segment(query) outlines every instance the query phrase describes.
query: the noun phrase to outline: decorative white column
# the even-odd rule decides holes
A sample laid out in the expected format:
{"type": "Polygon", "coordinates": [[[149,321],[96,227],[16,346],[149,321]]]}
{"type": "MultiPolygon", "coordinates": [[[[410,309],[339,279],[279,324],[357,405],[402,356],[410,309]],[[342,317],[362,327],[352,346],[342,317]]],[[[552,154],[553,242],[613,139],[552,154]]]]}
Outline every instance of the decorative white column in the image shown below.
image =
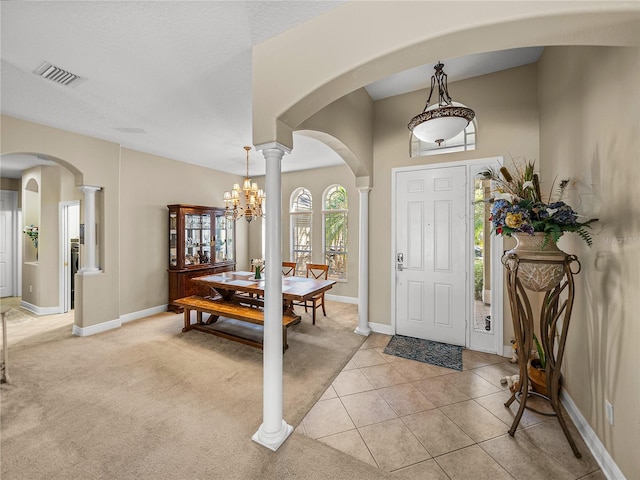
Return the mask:
{"type": "Polygon", "coordinates": [[[293,431],[293,427],[283,420],[283,368],[282,305],[281,202],[281,160],[285,152],[290,154],[290,149],[278,144],[268,144],[256,148],[261,150],[266,160],[266,171],[265,188],[267,197],[265,226],[266,232],[264,328],[263,353],[263,422],[252,438],[256,442],[274,451],[278,449],[293,431]]]}
{"type": "Polygon", "coordinates": [[[354,333],[361,335],[368,336],[371,332],[369,325],[368,307],[369,299],[369,205],[369,191],[372,189],[368,186],[358,187],[360,193],[359,200],[359,215],[360,219],[359,226],[359,266],[358,289],[358,325],[354,333]]]}
{"type": "Polygon", "coordinates": [[[96,223],[95,200],[95,192],[101,190],[101,187],[84,185],[79,188],[84,194],[85,201],[84,206],[84,264],[78,273],[85,274],[98,273],[102,271],[97,267],[96,254],[96,223]]]}

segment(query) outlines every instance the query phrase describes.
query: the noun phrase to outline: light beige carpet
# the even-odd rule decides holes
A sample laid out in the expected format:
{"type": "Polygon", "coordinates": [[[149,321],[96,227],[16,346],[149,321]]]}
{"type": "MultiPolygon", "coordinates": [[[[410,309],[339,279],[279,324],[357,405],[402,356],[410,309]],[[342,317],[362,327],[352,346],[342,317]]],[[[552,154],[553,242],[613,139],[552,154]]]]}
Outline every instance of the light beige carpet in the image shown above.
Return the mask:
{"type": "MultiPolygon", "coordinates": [[[[122,328],[89,337],[73,337],[68,326],[30,337],[9,347],[11,384],[2,385],[0,462],[2,479],[274,479],[278,478],[323,479],[353,479],[390,478],[387,474],[295,432],[276,453],[250,441],[262,421],[262,354],[260,350],[196,331],[181,333],[182,316],[166,313],[125,324],[122,328]]],[[[284,356],[284,419],[295,428],[366,338],[353,334],[357,321],[356,306],[329,302],[327,318],[321,317],[313,327],[309,316],[303,315],[302,323],[289,329],[289,348],[284,356]]]]}

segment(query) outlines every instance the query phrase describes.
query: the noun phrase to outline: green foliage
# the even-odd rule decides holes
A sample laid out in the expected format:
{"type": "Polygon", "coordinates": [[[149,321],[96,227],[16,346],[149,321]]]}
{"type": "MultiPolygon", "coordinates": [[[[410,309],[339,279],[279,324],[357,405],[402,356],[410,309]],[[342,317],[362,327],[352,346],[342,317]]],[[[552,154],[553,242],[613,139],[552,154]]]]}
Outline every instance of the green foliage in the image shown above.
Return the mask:
{"type": "Polygon", "coordinates": [[[483,259],[476,259],[474,262],[474,295],[476,300],[482,300],[483,280],[483,259]]]}
{"type": "Polygon", "coordinates": [[[541,366],[542,369],[546,369],[546,357],[543,349],[536,335],[534,333],[533,338],[536,348],[541,366]]]}
{"type": "Polygon", "coordinates": [[[346,278],[347,270],[348,226],[348,212],[347,193],[343,186],[335,185],[326,197],[324,207],[325,211],[324,215],[325,253],[326,262],[330,267],[330,276],[340,278],[346,278]]]}

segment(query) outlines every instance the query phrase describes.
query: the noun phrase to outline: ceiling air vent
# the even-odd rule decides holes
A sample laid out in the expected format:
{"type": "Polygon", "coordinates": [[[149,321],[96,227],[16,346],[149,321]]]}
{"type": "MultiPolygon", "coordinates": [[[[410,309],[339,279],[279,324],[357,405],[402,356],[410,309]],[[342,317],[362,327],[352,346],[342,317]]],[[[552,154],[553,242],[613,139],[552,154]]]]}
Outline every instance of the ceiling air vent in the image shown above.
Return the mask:
{"type": "Polygon", "coordinates": [[[49,63],[45,62],[41,67],[37,69],[35,73],[40,76],[44,78],[52,81],[66,86],[70,86],[80,81],[82,79],[79,76],[62,69],[49,63]]]}

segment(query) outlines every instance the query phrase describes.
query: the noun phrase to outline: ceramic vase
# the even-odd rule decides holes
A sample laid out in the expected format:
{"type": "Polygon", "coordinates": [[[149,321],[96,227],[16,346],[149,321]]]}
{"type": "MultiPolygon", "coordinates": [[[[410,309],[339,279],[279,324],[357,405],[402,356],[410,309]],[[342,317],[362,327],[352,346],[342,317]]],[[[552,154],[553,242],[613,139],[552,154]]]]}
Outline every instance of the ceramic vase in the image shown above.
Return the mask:
{"type": "Polygon", "coordinates": [[[557,247],[556,243],[550,237],[545,243],[545,233],[536,231],[533,236],[525,233],[512,233],[517,242],[516,247],[508,252],[516,254],[520,260],[518,268],[518,279],[526,289],[537,292],[547,291],[558,285],[564,276],[564,261],[567,255],[557,247]],[[525,260],[535,260],[535,262],[529,262],[525,260]]]}

